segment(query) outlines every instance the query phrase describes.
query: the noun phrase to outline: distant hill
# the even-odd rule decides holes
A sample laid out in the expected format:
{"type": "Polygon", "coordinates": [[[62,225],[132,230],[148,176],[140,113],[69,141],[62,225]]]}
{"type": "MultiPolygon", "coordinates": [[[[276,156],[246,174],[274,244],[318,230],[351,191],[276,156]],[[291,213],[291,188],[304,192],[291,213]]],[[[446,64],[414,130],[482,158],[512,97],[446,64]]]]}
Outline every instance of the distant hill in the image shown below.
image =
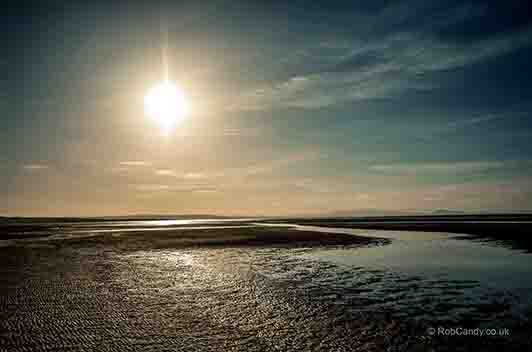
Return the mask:
{"type": "Polygon", "coordinates": [[[433,215],[452,215],[465,214],[465,212],[461,210],[443,209],[437,209],[432,212],[433,215]]]}
{"type": "Polygon", "coordinates": [[[365,217],[398,216],[403,216],[424,215],[420,212],[408,211],[399,211],[387,210],[373,209],[369,209],[345,210],[340,211],[336,211],[328,213],[320,214],[319,217],[336,218],[347,217],[345,218],[361,217],[365,217]]]}

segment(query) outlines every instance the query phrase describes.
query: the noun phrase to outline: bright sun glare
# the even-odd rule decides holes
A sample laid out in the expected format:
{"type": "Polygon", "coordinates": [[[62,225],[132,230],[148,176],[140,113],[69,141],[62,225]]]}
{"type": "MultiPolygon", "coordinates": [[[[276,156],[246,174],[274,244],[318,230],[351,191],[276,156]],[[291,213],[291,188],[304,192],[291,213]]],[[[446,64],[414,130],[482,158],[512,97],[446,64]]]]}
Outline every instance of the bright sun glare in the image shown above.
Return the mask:
{"type": "Polygon", "coordinates": [[[164,81],[151,88],[145,98],[145,112],[150,117],[167,133],[185,118],[187,112],[187,108],[185,98],[183,92],[177,87],[169,81],[164,81]]]}

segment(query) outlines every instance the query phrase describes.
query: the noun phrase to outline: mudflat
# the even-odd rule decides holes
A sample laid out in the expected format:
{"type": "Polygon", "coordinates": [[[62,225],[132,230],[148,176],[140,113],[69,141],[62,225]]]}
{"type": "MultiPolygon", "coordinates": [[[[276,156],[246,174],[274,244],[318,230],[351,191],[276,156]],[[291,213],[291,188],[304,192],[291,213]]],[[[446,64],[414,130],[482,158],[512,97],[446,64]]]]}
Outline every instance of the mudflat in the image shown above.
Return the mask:
{"type": "MultiPolygon", "coordinates": [[[[389,312],[363,309],[367,302],[355,294],[356,289],[364,290],[364,283],[347,290],[335,289],[338,282],[356,279],[361,273],[355,270],[339,271],[331,265],[306,259],[301,255],[320,248],[353,249],[386,245],[387,239],[299,230],[283,227],[248,226],[232,228],[196,228],[119,231],[74,230],[53,226],[32,231],[12,231],[0,249],[0,351],[87,351],[119,351],[128,350],[151,351],[311,351],[454,350],[458,347],[464,350],[521,350],[530,344],[526,322],[513,331],[511,338],[498,336],[482,339],[436,336],[427,333],[427,324],[398,318],[389,312]]],[[[374,275],[368,278],[368,283],[376,280],[374,275]]]]}

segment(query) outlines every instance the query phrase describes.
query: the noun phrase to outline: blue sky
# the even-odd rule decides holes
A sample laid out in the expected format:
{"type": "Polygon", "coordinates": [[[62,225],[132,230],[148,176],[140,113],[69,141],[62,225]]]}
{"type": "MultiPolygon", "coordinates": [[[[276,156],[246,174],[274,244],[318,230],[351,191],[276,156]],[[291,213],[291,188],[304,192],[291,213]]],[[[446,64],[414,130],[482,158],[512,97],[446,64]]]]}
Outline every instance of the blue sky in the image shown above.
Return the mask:
{"type": "Polygon", "coordinates": [[[0,159],[0,213],[11,215],[98,215],[144,213],[210,213],[236,215],[286,215],[377,210],[392,212],[456,209],[468,211],[519,211],[532,209],[532,68],[532,12],[527,1],[431,1],[255,2],[251,1],[171,2],[114,4],[54,1],[31,7],[20,1],[2,15],[1,101],[0,159]],[[143,113],[143,97],[152,85],[162,79],[161,54],[161,22],[167,29],[170,76],[185,92],[190,109],[188,119],[167,137],[143,113]]]}

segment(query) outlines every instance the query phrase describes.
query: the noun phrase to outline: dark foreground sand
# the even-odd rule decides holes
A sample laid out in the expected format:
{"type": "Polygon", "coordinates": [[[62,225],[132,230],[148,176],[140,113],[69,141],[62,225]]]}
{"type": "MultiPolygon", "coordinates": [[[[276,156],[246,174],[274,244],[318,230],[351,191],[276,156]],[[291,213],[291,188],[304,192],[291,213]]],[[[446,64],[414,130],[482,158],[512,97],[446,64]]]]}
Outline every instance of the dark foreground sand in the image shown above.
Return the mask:
{"type": "Polygon", "coordinates": [[[236,229],[183,230],[101,234],[93,237],[58,239],[40,237],[38,241],[14,241],[12,245],[0,248],[0,351],[356,351],[456,351],[526,350],[530,345],[529,338],[516,334],[511,338],[445,338],[426,334],[426,325],[413,325],[382,312],[367,314],[354,314],[335,304],[329,293],[318,288],[313,292],[302,291],[297,282],[315,279],[318,268],[308,266],[308,276],[281,279],[297,262],[284,256],[284,251],[300,247],[306,251],[315,246],[363,246],[384,244],[383,240],[344,235],[297,231],[284,228],[243,228],[236,229]],[[260,275],[261,268],[271,267],[272,276],[260,275]]]}

